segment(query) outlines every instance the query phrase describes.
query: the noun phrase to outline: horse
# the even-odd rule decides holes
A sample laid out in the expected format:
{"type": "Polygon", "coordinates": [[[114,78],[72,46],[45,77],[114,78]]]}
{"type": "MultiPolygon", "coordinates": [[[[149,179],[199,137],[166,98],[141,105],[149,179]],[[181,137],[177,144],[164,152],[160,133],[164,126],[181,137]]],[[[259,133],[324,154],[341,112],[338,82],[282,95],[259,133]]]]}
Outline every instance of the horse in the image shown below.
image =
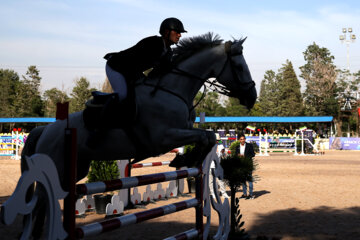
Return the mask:
{"type": "Polygon", "coordinates": [[[243,44],[245,39],[236,40],[225,42],[217,35],[208,33],[203,35],[182,39],[174,50],[174,67],[169,71],[161,75],[139,79],[135,85],[135,98],[137,110],[136,118],[128,129],[116,128],[104,132],[95,147],[90,147],[86,144],[90,134],[84,123],[83,111],[70,114],[67,120],[59,120],[44,127],[33,129],[30,133],[22,153],[22,171],[27,169],[25,157],[37,153],[49,155],[56,167],[62,185],[66,176],[64,149],[64,128],[68,127],[77,129],[77,180],[84,178],[88,173],[91,160],[114,160],[135,158],[134,163],[147,158],[166,153],[175,148],[189,144],[195,143],[200,153],[207,154],[216,142],[215,133],[193,127],[195,119],[193,102],[196,95],[203,86],[212,87],[219,92],[239,99],[240,103],[250,109],[254,105],[257,96],[255,86],[243,54],[243,44]]]}

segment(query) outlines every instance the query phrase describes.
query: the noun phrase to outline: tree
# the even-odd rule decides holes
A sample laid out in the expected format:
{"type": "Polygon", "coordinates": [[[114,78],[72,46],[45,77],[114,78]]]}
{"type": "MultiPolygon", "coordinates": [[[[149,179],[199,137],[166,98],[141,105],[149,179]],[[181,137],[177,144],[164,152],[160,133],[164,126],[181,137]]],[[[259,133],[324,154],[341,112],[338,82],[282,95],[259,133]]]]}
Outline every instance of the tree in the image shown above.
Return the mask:
{"type": "MultiPolygon", "coordinates": [[[[3,117],[14,117],[16,113],[16,108],[15,110],[14,102],[16,98],[16,88],[19,83],[19,77],[17,73],[12,70],[6,69],[0,69],[0,90],[1,88],[0,95],[0,116],[3,117]]],[[[4,126],[1,122],[0,127],[0,132],[2,132],[4,126]]],[[[12,126],[9,127],[12,128],[12,126]]]]}
{"type": "Polygon", "coordinates": [[[306,89],[304,93],[305,107],[306,114],[316,116],[327,115],[338,116],[338,110],[336,84],[337,73],[336,68],[333,62],[334,57],[333,57],[328,49],[319,47],[315,42],[314,44],[308,46],[305,52],[303,52],[306,64],[300,67],[301,73],[300,77],[304,79],[306,83],[306,89]]]}
{"type": "Polygon", "coordinates": [[[254,105],[252,109],[250,110],[249,115],[250,116],[263,116],[263,114],[260,108],[259,102],[257,101],[254,105]]]}
{"type": "MultiPolygon", "coordinates": [[[[206,117],[207,116],[224,116],[225,114],[225,109],[220,103],[220,99],[218,93],[209,91],[206,94],[204,98],[202,92],[198,92],[194,100],[194,105],[198,103],[200,103],[195,107],[195,112],[196,116],[200,116],[200,112],[205,112],[206,117]]],[[[207,123],[202,127],[205,128],[215,128],[220,126],[220,123],[207,123]]]]}
{"type": "Polygon", "coordinates": [[[304,97],[304,106],[306,115],[319,116],[329,115],[334,117],[334,121],[337,127],[339,135],[341,135],[342,120],[340,114],[339,98],[336,81],[337,79],[338,73],[333,62],[334,57],[327,48],[322,48],[315,43],[308,46],[305,52],[303,52],[306,64],[300,67],[301,73],[300,77],[304,79],[306,83],[306,89],[303,95],[304,97]]]}
{"type": "Polygon", "coordinates": [[[56,115],[56,105],[58,102],[63,103],[69,101],[69,97],[68,96],[65,92],[60,90],[56,88],[51,88],[53,89],[47,90],[45,91],[43,96],[44,100],[44,115],[47,117],[55,117],[56,115]]]}
{"type": "Polygon", "coordinates": [[[347,70],[342,70],[338,69],[337,72],[338,75],[336,83],[338,95],[339,95],[339,98],[346,97],[350,98],[352,102],[356,102],[356,97],[354,93],[358,92],[359,88],[360,80],[360,70],[356,73],[352,74],[347,70]]]}
{"type": "Polygon", "coordinates": [[[277,116],[299,116],[303,115],[303,102],[301,92],[301,86],[299,81],[293,68],[291,61],[287,60],[281,69],[279,69],[279,73],[277,79],[277,84],[276,84],[278,88],[277,93],[277,116]]]}
{"type": "MultiPolygon", "coordinates": [[[[359,132],[358,127],[358,115],[357,108],[358,104],[355,92],[356,94],[359,90],[360,78],[360,71],[356,73],[352,74],[347,70],[337,70],[338,76],[336,83],[337,87],[338,97],[338,101],[340,105],[340,115],[337,121],[339,122],[338,126],[338,130],[342,130],[347,131],[347,126],[351,129],[355,130],[355,134],[359,132]],[[343,121],[344,120],[348,123],[346,127],[343,121]],[[351,106],[346,105],[348,100],[351,106]],[[339,127],[342,126],[342,129],[339,127]]],[[[339,131],[339,135],[342,136],[342,131],[339,131]]]]}
{"type": "Polygon", "coordinates": [[[277,114],[277,108],[276,110],[278,93],[277,78],[276,74],[273,70],[269,70],[265,72],[264,78],[261,83],[259,98],[259,109],[263,116],[276,116],[277,114]]]}
{"type": "Polygon", "coordinates": [[[84,77],[80,77],[82,78],[76,80],[75,82],[75,86],[72,90],[71,94],[70,107],[70,112],[75,112],[83,110],[85,108],[85,104],[87,100],[91,97],[91,93],[92,91],[96,91],[96,89],[92,88],[90,88],[90,84],[88,80],[84,77]]]}
{"type": "Polygon", "coordinates": [[[113,90],[109,81],[108,78],[106,78],[102,85],[102,87],[101,91],[107,93],[112,93],[113,91],[113,90]]]}
{"type": "Polygon", "coordinates": [[[218,93],[214,92],[207,92],[206,96],[201,101],[202,93],[200,92],[196,95],[195,100],[195,104],[200,101],[198,105],[195,110],[196,111],[196,115],[199,116],[200,112],[205,112],[206,117],[207,116],[220,116],[224,114],[225,110],[223,106],[219,103],[219,97],[218,93]]]}
{"type": "Polygon", "coordinates": [[[40,91],[39,92],[41,78],[39,74],[39,70],[34,66],[29,66],[25,76],[22,76],[23,79],[17,84],[16,93],[16,98],[14,104],[17,113],[17,117],[30,117],[43,116],[43,102],[41,98],[40,91]]]}
{"type": "Polygon", "coordinates": [[[16,96],[16,88],[19,83],[19,77],[17,73],[12,70],[4,69],[0,69],[0,90],[1,88],[0,95],[0,116],[5,117],[13,117],[15,114],[14,103],[16,96]]]}
{"type": "Polygon", "coordinates": [[[247,116],[249,111],[247,110],[245,106],[241,105],[238,99],[234,98],[228,98],[228,101],[227,99],[225,107],[226,111],[226,115],[229,116],[247,116]]]}

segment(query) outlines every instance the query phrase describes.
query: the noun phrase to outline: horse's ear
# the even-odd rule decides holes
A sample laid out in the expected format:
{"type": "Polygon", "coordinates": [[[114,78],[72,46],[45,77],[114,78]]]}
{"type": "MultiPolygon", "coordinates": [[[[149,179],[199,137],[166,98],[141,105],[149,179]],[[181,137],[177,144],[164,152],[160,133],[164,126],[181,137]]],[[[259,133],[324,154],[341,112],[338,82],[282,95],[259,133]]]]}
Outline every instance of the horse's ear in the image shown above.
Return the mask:
{"type": "Polygon", "coordinates": [[[241,45],[244,43],[247,38],[246,36],[244,39],[240,39],[239,42],[241,45]]]}
{"type": "Polygon", "coordinates": [[[234,42],[231,47],[231,53],[234,54],[242,54],[243,47],[242,45],[246,39],[247,37],[243,39],[241,39],[239,40],[234,42]]]}

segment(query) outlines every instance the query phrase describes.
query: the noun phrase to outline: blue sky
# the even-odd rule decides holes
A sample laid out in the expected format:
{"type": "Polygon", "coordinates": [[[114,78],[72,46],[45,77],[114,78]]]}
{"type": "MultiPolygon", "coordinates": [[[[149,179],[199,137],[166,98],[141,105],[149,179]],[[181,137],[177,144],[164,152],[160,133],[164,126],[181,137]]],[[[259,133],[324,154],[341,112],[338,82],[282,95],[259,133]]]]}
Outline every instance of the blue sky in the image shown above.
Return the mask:
{"type": "MultiPolygon", "coordinates": [[[[165,17],[176,17],[182,20],[188,33],[182,37],[190,37],[211,31],[218,34],[225,40],[243,37],[247,37],[244,47],[244,54],[255,82],[259,86],[266,70],[279,70],[288,58],[293,63],[296,73],[300,73],[298,69],[304,62],[302,53],[313,41],[322,47],[327,47],[335,58],[335,64],[344,70],[347,66],[346,44],[341,44],[339,36],[343,27],[352,27],[355,35],[360,36],[360,1],[307,1],[267,1],[263,0],[251,1],[236,0],[232,1],[220,0],[177,1],[163,0],[158,1],[146,0],[78,0],[74,1],[2,0],[0,4],[0,68],[13,69],[21,75],[25,74],[27,67],[36,64],[42,78],[42,91],[55,87],[71,92],[75,79],[83,76],[87,78],[94,87],[100,87],[105,78],[104,67],[105,61],[102,57],[108,52],[119,51],[131,46],[144,37],[157,34],[160,23],[165,17]]],[[[355,72],[360,71],[360,47],[358,41],[350,44],[350,71],[355,72]]]]}

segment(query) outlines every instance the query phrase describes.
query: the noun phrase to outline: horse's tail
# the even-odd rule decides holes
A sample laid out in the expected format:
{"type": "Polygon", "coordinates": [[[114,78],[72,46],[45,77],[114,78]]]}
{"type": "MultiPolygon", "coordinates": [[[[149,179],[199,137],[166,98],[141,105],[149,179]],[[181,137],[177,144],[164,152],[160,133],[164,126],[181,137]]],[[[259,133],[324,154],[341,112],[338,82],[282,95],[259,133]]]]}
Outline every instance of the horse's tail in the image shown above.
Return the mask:
{"type": "Polygon", "coordinates": [[[35,152],[36,146],[39,139],[42,134],[42,133],[45,128],[45,126],[41,126],[32,130],[29,134],[27,138],[23,149],[21,155],[21,170],[22,172],[26,170],[27,168],[25,158],[25,156],[30,156],[34,154],[35,152]]]}

